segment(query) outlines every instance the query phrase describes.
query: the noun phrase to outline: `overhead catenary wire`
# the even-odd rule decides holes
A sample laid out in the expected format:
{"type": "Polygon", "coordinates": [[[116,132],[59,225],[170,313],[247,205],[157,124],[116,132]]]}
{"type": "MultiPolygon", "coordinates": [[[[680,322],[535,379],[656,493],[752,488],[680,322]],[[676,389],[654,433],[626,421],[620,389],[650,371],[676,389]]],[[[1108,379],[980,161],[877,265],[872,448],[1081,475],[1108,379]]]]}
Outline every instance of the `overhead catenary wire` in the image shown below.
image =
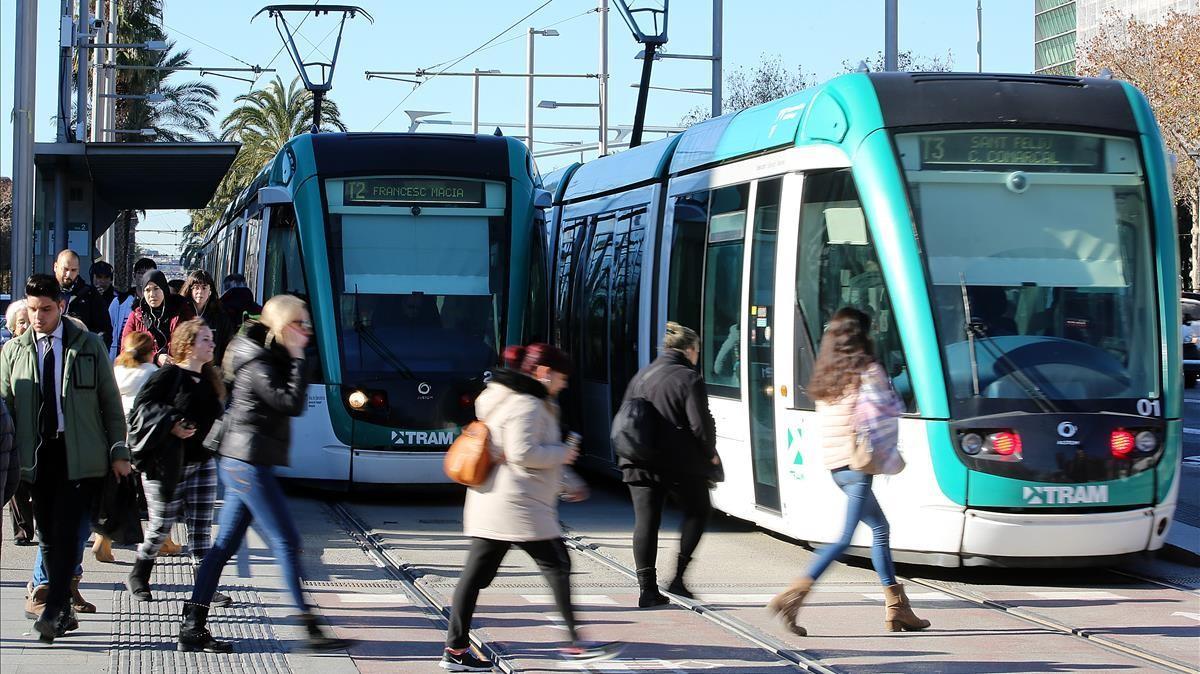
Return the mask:
{"type": "Polygon", "coordinates": [[[415,86],[378,122],[370,130],[374,131],[396,112],[422,84],[430,82],[443,72],[447,71],[471,56],[481,51],[522,23],[533,16],[552,3],[555,0],[545,0],[542,4],[522,17],[482,44],[435,73],[422,83],[415,86]]]}
{"type": "Polygon", "coordinates": [[[163,27],[169,31],[179,34],[199,44],[224,55],[251,68],[257,68],[258,66],[250,63],[234,55],[174,27],[168,26],[164,22],[163,27]]]}

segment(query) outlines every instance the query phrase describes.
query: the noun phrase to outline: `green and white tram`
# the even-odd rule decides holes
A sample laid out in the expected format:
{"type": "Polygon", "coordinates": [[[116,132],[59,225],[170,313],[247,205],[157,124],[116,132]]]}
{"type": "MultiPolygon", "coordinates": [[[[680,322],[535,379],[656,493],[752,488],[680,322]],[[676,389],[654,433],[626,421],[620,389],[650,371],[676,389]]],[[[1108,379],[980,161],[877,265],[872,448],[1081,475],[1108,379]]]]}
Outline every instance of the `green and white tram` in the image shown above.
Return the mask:
{"type": "Polygon", "coordinates": [[[504,345],[523,341],[531,322],[526,320],[531,281],[544,287],[544,241],[532,239],[536,199],[549,206],[549,195],[539,189],[533,162],[524,145],[510,138],[480,135],[319,133],[295,137],[239,196],[208,235],[203,246],[203,265],[219,280],[232,271],[243,272],[260,303],[279,293],[297,294],[310,302],[315,332],[310,354],[308,410],[295,424],[290,466],[278,472],[284,477],[325,482],[329,485],[443,483],[443,454],[465,420],[474,419],[473,403],[504,345]]]}
{"type": "MultiPolygon", "coordinates": [[[[728,478],[713,493],[719,509],[797,539],[816,542],[836,540],[842,520],[831,515],[843,498],[823,466],[813,405],[805,390],[825,321],[839,306],[855,305],[874,317],[876,351],[906,402],[900,447],[909,467],[874,484],[890,520],[897,559],[933,564],[1082,564],[1161,547],[1176,506],[1181,450],[1181,363],[1178,343],[1178,256],[1167,163],[1157,127],[1144,96],[1128,84],[1112,80],[1014,75],[866,73],[846,75],[783,99],[696,125],[681,135],[549,175],[558,192],[551,217],[553,338],[577,357],[578,373],[565,403],[585,431],[587,460],[611,467],[607,425],[633,372],[651,360],[667,319],[696,328],[703,340],[701,361],[728,478]]],[[[859,531],[854,545],[869,547],[869,532],[859,531]]]]}

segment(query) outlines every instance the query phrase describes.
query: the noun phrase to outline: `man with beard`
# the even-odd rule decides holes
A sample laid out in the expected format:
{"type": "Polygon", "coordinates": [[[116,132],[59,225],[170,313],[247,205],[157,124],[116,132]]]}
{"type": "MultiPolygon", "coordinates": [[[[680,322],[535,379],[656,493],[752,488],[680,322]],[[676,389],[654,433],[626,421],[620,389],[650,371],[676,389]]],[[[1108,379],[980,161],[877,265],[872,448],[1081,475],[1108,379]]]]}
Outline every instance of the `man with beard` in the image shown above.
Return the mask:
{"type": "MultiPolygon", "coordinates": [[[[59,283],[67,303],[66,315],[76,318],[83,322],[90,331],[104,336],[106,327],[111,328],[106,306],[92,287],[80,278],[80,260],[78,255],[70,249],[64,249],[58,255],[53,266],[54,276],[59,283]]],[[[105,346],[110,346],[106,341],[105,346]]]]}

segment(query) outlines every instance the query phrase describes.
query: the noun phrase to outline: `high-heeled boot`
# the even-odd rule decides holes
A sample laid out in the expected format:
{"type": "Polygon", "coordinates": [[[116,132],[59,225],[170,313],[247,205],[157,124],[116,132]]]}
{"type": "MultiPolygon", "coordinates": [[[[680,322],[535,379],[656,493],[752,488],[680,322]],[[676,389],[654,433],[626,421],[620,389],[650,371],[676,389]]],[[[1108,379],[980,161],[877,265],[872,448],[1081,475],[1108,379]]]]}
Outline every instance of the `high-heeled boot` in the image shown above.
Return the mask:
{"type": "Polygon", "coordinates": [[[103,563],[115,563],[115,558],[112,551],[111,540],[106,536],[97,534],[92,549],[93,554],[96,560],[103,563]]]}
{"type": "Polygon", "coordinates": [[[674,577],[668,586],[667,591],[673,594],[689,599],[694,599],[694,595],[685,584],[684,579],[686,571],[693,558],[677,555],[677,564],[674,577]]]}
{"type": "Polygon", "coordinates": [[[301,622],[306,629],[307,638],[305,646],[307,650],[323,652],[341,650],[345,650],[355,642],[351,640],[341,639],[328,635],[321,626],[316,615],[308,612],[299,615],[301,622]]]}
{"type": "Polygon", "coordinates": [[[796,619],[798,612],[811,589],[814,581],[808,577],[802,577],[793,582],[788,588],[771,599],[767,606],[770,611],[779,616],[786,627],[795,634],[802,636],[807,636],[806,629],[796,624],[796,619]]]}
{"type": "Polygon", "coordinates": [[[669,603],[669,599],[660,592],[657,583],[656,570],[653,566],[649,568],[641,569],[636,570],[640,593],[638,604],[639,608],[646,608],[664,605],[669,603]]]}
{"type": "Polygon", "coordinates": [[[884,591],[886,603],[885,618],[885,625],[889,631],[916,631],[928,628],[931,624],[929,620],[922,619],[916,616],[911,607],[902,584],[897,583],[889,586],[885,586],[884,591]]]}
{"type": "Polygon", "coordinates": [[[126,582],[126,586],[132,598],[136,601],[153,601],[150,584],[150,577],[156,559],[145,559],[137,558],[134,563],[126,582]]]}

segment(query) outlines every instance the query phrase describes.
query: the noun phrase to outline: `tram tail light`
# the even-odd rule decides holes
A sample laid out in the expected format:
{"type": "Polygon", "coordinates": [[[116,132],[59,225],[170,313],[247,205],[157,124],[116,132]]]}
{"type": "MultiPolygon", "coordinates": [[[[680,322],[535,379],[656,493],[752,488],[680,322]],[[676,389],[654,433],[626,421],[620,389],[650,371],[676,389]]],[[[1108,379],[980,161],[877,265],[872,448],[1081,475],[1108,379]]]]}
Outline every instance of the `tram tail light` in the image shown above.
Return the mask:
{"type": "Polygon", "coordinates": [[[465,409],[471,407],[474,403],[478,395],[474,393],[463,393],[459,398],[459,405],[461,409],[465,409]]]}
{"type": "Polygon", "coordinates": [[[1119,459],[1127,458],[1135,449],[1135,437],[1132,432],[1124,429],[1115,429],[1110,436],[1110,450],[1113,457],[1119,459]]]}
{"type": "Polygon", "coordinates": [[[996,454],[1002,456],[1020,455],[1022,446],[1020,435],[1012,431],[1001,431],[988,436],[989,443],[991,451],[996,454]]]}

